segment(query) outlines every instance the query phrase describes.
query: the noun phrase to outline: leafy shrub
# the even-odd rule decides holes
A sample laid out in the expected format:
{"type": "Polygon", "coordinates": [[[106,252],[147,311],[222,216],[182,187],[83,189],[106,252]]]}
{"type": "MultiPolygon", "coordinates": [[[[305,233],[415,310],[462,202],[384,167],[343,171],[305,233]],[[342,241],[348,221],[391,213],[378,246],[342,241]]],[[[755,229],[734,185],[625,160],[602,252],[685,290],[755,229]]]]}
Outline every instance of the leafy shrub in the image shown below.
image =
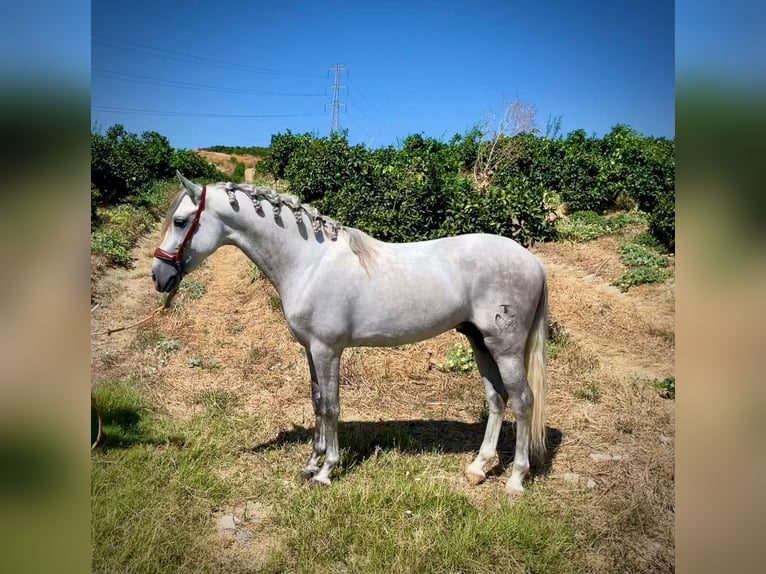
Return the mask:
{"type": "MultiPolygon", "coordinates": [[[[446,143],[416,133],[405,138],[400,146],[370,150],[363,146],[349,146],[345,131],[321,139],[310,134],[295,135],[289,131],[272,136],[270,153],[258,168],[287,183],[290,191],[346,224],[358,227],[386,241],[412,241],[462,233],[487,232],[514,237],[524,245],[556,237],[548,215],[559,199],[567,203],[571,211],[589,211],[600,214],[617,205],[639,207],[652,215],[650,230],[666,243],[674,223],[671,203],[658,199],[672,193],[674,182],[673,141],[642,137],[629,127],[617,125],[605,138],[588,137],[583,130],[575,130],[566,139],[542,137],[527,132],[486,142],[477,127],[463,135],[457,135],[446,143]],[[479,191],[471,176],[474,164],[489,144],[498,146],[494,151],[505,159],[479,191]]],[[[612,227],[570,231],[577,241],[616,231],[612,227]]],[[[609,219],[609,225],[631,225],[633,215],[624,215],[631,220],[609,219]]]]}
{"type": "Polygon", "coordinates": [[[632,286],[641,284],[661,282],[668,278],[669,274],[667,268],[669,264],[667,258],[662,255],[654,248],[648,247],[644,244],[634,243],[627,243],[621,246],[621,259],[628,268],[613,284],[623,291],[627,291],[632,286]]]}
{"type": "Polygon", "coordinates": [[[586,137],[584,130],[576,130],[569,135],[564,143],[564,163],[562,171],[562,196],[570,211],[591,211],[601,214],[612,204],[612,198],[609,193],[603,168],[604,160],[598,147],[598,140],[586,137]]]}
{"type": "Polygon", "coordinates": [[[437,368],[446,372],[466,373],[475,370],[477,367],[472,349],[463,345],[457,344],[453,344],[448,353],[446,363],[441,363],[437,364],[437,368]]]}
{"type": "Polygon", "coordinates": [[[514,188],[506,189],[492,187],[482,194],[475,193],[467,180],[454,184],[444,225],[441,232],[445,235],[480,232],[493,233],[513,238],[523,245],[529,245],[536,241],[542,241],[553,238],[555,234],[554,223],[547,217],[551,210],[545,206],[543,190],[524,180],[517,180],[514,188]]]}
{"type": "Polygon", "coordinates": [[[334,133],[328,138],[317,138],[309,134],[295,135],[288,133],[272,136],[271,155],[261,164],[272,176],[287,179],[289,190],[345,224],[360,228],[383,240],[400,242],[423,240],[457,233],[490,232],[513,237],[525,244],[551,237],[555,231],[546,218],[549,212],[544,203],[545,190],[527,177],[504,178],[502,187],[494,187],[483,194],[477,194],[463,171],[475,153],[477,142],[474,135],[456,136],[448,144],[415,133],[404,139],[401,148],[388,147],[370,151],[363,146],[349,146],[344,133],[334,133]]]}
{"type": "Polygon", "coordinates": [[[111,226],[97,230],[91,235],[91,248],[93,252],[103,255],[107,260],[116,265],[127,266],[132,262],[131,253],[132,241],[126,230],[111,226]]]}
{"type": "Polygon", "coordinates": [[[671,251],[675,250],[675,202],[674,195],[668,194],[660,196],[650,216],[650,223],[649,228],[651,233],[671,251]]]}
{"type": "Polygon", "coordinates": [[[212,164],[190,151],[173,149],[166,137],[152,130],[139,135],[129,132],[122,125],[118,124],[109,128],[105,134],[91,132],[91,179],[92,189],[91,202],[98,206],[114,205],[126,201],[134,195],[148,190],[155,180],[172,179],[177,168],[188,177],[218,178],[221,174],[212,164]]]}
{"type": "Polygon", "coordinates": [[[231,180],[234,182],[240,182],[238,183],[244,182],[245,178],[245,167],[244,163],[238,162],[237,163],[232,176],[231,180]]]}
{"type": "Polygon", "coordinates": [[[171,159],[171,169],[173,173],[177,170],[184,174],[187,178],[200,179],[208,181],[220,181],[225,179],[225,175],[220,172],[216,166],[198,154],[193,151],[184,149],[175,149],[171,159]]]}

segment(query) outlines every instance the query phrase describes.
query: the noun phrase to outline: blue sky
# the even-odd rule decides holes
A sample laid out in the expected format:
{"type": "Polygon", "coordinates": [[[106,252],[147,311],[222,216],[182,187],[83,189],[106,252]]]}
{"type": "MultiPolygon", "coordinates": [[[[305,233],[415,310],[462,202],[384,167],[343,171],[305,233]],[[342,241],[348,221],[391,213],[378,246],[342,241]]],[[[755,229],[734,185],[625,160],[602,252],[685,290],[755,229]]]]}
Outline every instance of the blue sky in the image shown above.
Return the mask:
{"type": "Polygon", "coordinates": [[[627,3],[612,0],[531,2],[491,1],[286,2],[132,1],[94,0],[92,4],[91,89],[92,122],[104,129],[119,122],[135,133],[153,129],[167,136],[175,147],[196,148],[214,145],[268,145],[272,134],[288,129],[326,135],[330,129],[331,65],[343,63],[341,127],[349,130],[349,140],[374,147],[398,143],[406,134],[417,133],[447,139],[466,130],[516,97],[537,107],[537,125],[544,131],[548,117],[561,116],[563,134],[579,128],[601,136],[618,123],[628,124],[646,135],[674,137],[674,2],[666,0],[627,3]]]}

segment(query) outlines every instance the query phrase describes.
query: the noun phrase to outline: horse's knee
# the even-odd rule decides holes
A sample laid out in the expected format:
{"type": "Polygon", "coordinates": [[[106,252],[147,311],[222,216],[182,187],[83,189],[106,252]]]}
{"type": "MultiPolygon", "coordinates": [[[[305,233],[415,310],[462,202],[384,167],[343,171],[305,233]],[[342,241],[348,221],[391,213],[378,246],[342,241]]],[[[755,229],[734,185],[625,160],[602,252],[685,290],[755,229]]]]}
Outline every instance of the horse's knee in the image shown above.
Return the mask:
{"type": "Polygon", "coordinates": [[[487,393],[487,397],[488,409],[490,413],[496,414],[500,415],[504,413],[506,406],[506,399],[499,394],[494,392],[492,393],[487,393]]]}
{"type": "Polygon", "coordinates": [[[323,417],[328,417],[337,418],[340,413],[340,408],[339,404],[326,401],[322,401],[319,407],[319,415],[323,417]]]}

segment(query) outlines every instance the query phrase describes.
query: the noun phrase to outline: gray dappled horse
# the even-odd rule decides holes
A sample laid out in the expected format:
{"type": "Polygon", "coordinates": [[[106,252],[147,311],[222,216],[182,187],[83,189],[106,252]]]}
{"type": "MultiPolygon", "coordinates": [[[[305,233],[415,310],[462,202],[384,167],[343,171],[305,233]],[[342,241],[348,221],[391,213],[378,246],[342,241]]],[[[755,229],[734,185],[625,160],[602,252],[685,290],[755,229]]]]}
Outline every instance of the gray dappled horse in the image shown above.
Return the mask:
{"type": "Polygon", "coordinates": [[[507,489],[516,493],[523,491],[522,482],[529,469],[529,446],[538,456],[545,452],[544,404],[548,298],[545,271],[536,257],[510,238],[485,234],[473,234],[412,243],[396,244],[379,241],[357,229],[342,226],[294,197],[266,188],[225,182],[202,187],[177,174],[183,186],[170,207],[162,229],[161,247],[156,250],[151,274],[157,291],[175,291],[182,278],[222,245],[236,245],[253,261],[278,291],[291,334],[306,348],[311,377],[315,424],[313,451],[302,473],[316,483],[329,484],[332,470],[338,462],[339,368],[342,351],[350,346],[395,346],[423,340],[454,328],[469,337],[485,387],[490,415],[479,454],[466,470],[467,479],[476,484],[485,478],[484,465],[494,457],[508,398],[517,421],[515,455],[507,489]]]}

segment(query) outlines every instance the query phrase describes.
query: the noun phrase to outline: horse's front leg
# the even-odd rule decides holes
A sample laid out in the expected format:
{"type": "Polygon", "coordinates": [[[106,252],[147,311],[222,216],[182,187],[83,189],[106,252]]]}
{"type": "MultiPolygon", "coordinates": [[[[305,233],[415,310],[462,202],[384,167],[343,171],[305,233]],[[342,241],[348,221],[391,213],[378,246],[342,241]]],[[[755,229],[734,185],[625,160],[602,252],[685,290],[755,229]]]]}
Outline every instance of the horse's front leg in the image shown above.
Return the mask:
{"type": "MultiPolygon", "coordinates": [[[[340,357],[342,352],[322,345],[312,345],[309,351],[319,393],[317,415],[317,425],[321,430],[318,434],[320,445],[324,451],[325,457],[323,465],[311,479],[315,483],[329,485],[331,472],[337,464],[340,458],[337,427],[340,409],[339,398],[339,375],[340,357]]],[[[318,450],[316,445],[310,463],[318,450]]]]}
{"type": "Polygon", "coordinates": [[[308,364],[311,378],[312,400],[315,417],[315,430],[311,456],[302,471],[303,476],[308,479],[314,476],[320,469],[319,463],[326,450],[325,436],[323,419],[320,415],[321,403],[321,392],[317,377],[316,370],[309,350],[307,349],[308,364]]]}

